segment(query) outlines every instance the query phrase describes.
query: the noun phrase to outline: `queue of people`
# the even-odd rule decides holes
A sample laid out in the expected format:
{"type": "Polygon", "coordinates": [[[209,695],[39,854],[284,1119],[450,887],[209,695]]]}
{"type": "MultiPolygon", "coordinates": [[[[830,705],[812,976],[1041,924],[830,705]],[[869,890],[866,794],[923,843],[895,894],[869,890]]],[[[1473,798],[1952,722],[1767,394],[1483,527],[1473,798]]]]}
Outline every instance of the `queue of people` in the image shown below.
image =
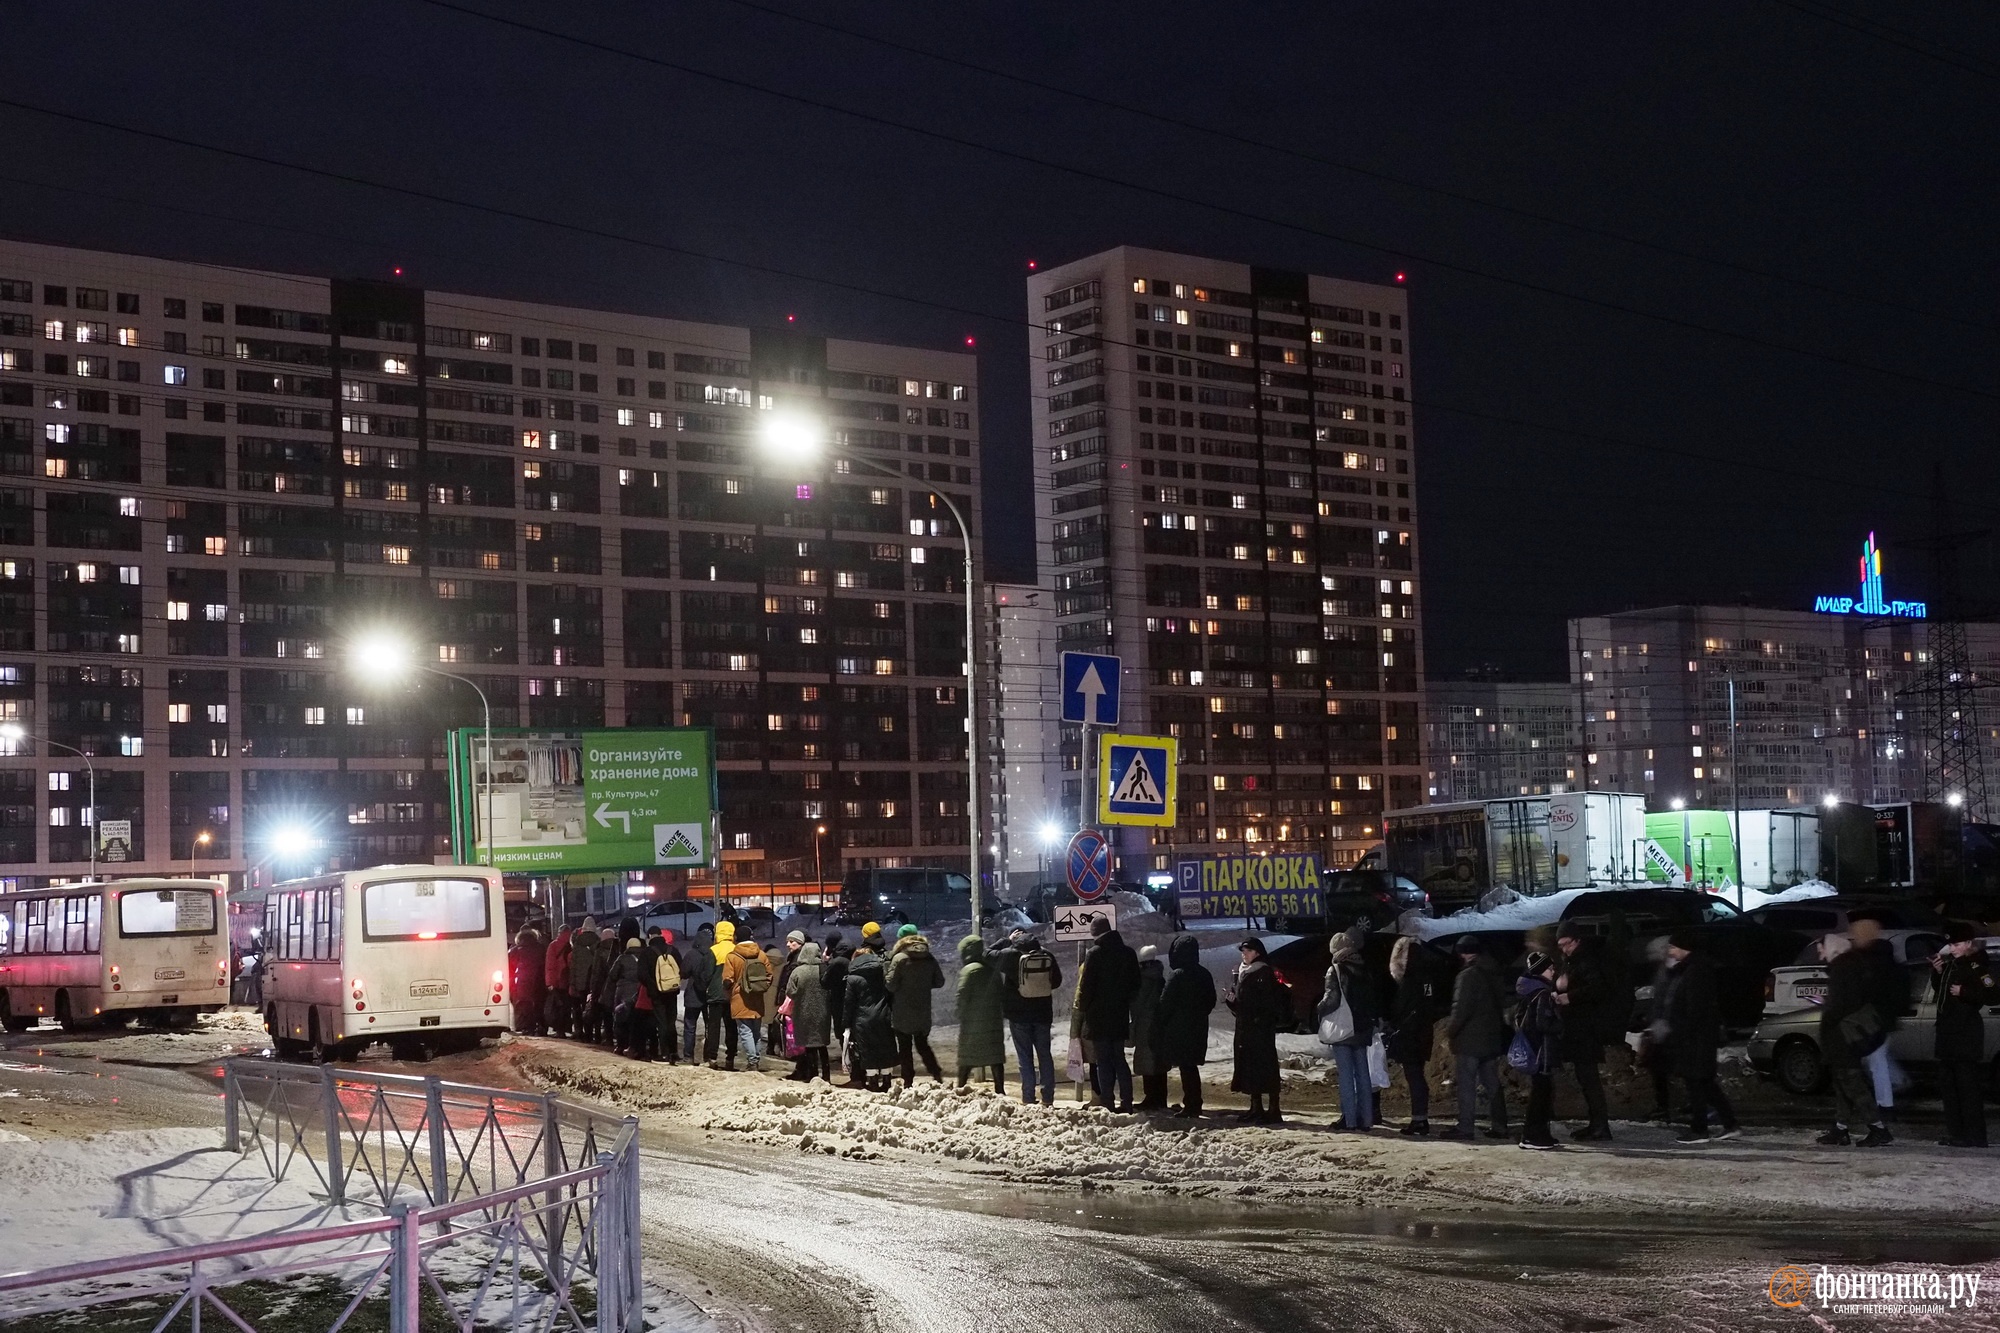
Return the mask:
{"type": "MultiPolygon", "coordinates": [[[[836,932],[820,943],[792,931],[779,956],[736,934],[732,922],[702,926],[684,952],[669,933],[627,918],[611,931],[589,918],[544,940],[544,924],[523,928],[510,955],[519,1029],[602,1044],[632,1058],[759,1070],[766,1054],[788,1058],[794,1081],[846,1075],[845,1087],[877,1090],[945,1076],[930,1042],[934,994],[946,981],[930,942],[915,925],[866,924],[852,947],[836,932]]],[[[1484,1100],[1487,1138],[1542,1151],[1558,1149],[1553,1113],[1557,1078],[1572,1078],[1586,1113],[1571,1142],[1606,1142],[1614,1138],[1601,1071],[1606,1046],[1624,1043],[1633,1009],[1625,938],[1595,939],[1566,924],[1512,983],[1478,936],[1460,936],[1445,952],[1405,936],[1394,942],[1385,992],[1365,961],[1360,929],[1332,937],[1317,1030],[1335,1065],[1339,1102],[1335,1132],[1374,1130],[1393,1063],[1407,1083],[1410,1112],[1400,1134],[1431,1135],[1429,1069],[1440,1034],[1451,1054],[1457,1116],[1437,1138],[1474,1140],[1484,1100]],[[1528,1079],[1518,1135],[1511,1123],[1502,1062],[1528,1079]]],[[[1175,935],[1163,960],[1153,945],[1135,950],[1101,920],[1074,978],[1066,1072],[1104,1109],[1201,1117],[1210,1020],[1219,1000],[1234,1014],[1232,1090],[1248,1099],[1240,1120],[1283,1125],[1278,1034],[1295,1029],[1292,997],[1259,938],[1245,938],[1221,996],[1192,934],[1175,935]],[[1168,1103],[1170,1074],[1180,1078],[1180,1102],[1168,1103]]],[[[956,1086],[978,1079],[1006,1094],[1006,1046],[1013,1046],[1023,1104],[1055,1102],[1054,996],[1065,981],[1060,961],[1029,929],[1016,929],[991,948],[977,933],[958,941],[956,1086]]],[[[1870,1065],[1885,1067],[1887,1037],[1910,1012],[1910,985],[1874,922],[1857,918],[1849,933],[1823,942],[1829,984],[1819,1029],[1835,1100],[1835,1120],[1819,1144],[1876,1148],[1892,1142],[1870,1065]]],[[[1715,969],[1691,931],[1663,940],[1637,1046],[1638,1063],[1651,1079],[1655,1120],[1668,1120],[1678,1081],[1686,1124],[1675,1141],[1688,1146],[1736,1138],[1740,1123],[1716,1076],[1722,1030],[1715,969]]],[[[1986,1147],[1982,1009],[2000,1001],[2000,986],[1969,929],[1960,927],[1932,962],[1947,1147],[1986,1147]]]]}

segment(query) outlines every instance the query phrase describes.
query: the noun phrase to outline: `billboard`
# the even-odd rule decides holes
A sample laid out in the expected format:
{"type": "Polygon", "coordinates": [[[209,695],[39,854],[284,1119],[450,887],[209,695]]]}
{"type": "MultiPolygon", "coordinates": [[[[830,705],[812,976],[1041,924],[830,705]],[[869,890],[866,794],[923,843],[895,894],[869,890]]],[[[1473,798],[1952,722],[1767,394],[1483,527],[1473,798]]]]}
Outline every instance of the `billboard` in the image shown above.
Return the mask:
{"type": "Polygon", "coordinates": [[[1184,918],[1274,916],[1321,917],[1326,912],[1318,857],[1313,854],[1277,854],[1265,856],[1224,856],[1181,860],[1177,867],[1176,894],[1181,914],[1184,918]]]}
{"type": "Polygon", "coordinates": [[[455,858],[464,863],[484,863],[490,846],[492,864],[504,870],[553,874],[660,867],[712,867],[716,789],[712,733],[705,729],[495,730],[489,757],[482,729],[466,728],[452,733],[450,770],[455,858]]]}

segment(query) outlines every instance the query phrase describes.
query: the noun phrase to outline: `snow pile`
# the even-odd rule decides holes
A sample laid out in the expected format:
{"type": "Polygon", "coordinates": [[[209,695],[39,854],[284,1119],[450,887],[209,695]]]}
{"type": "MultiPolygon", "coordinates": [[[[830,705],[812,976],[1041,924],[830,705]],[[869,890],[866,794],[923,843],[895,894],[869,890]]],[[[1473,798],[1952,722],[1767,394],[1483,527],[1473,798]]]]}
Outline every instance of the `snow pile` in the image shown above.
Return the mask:
{"type": "Polygon", "coordinates": [[[1430,918],[1407,912],[1399,926],[1400,932],[1424,939],[1455,936],[1463,933],[1489,931],[1523,931],[1556,924],[1561,920],[1563,910],[1580,895],[1598,890],[1572,889],[1543,896],[1526,897],[1509,890],[1495,890],[1482,898],[1479,905],[1439,918],[1430,918]]]}
{"type": "Polygon", "coordinates": [[[46,1054],[132,1064],[179,1067],[203,1065],[238,1056],[268,1052],[271,1043],[260,1015],[252,1009],[238,1007],[200,1016],[194,1028],[180,1032],[156,1031],[143,1028],[70,1034],[53,1029],[46,1030],[50,1039],[36,1043],[35,1049],[46,1054]]]}
{"type": "MultiPolygon", "coordinates": [[[[1742,909],[1746,912],[1779,903],[1795,902],[1836,895],[1836,887],[1822,880],[1813,879],[1777,892],[1769,893],[1747,888],[1742,892],[1742,909]]],[[[1734,889],[1721,891],[1716,896],[1733,905],[1738,899],[1734,889]]]]}

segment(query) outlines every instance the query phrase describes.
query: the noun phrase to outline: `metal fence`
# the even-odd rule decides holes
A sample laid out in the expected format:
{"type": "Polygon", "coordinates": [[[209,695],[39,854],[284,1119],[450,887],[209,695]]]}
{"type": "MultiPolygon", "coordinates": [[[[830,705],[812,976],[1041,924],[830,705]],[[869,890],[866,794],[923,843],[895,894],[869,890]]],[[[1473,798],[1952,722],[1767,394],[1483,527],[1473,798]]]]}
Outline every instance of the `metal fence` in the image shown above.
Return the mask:
{"type": "MultiPolygon", "coordinates": [[[[272,1289],[261,1285],[315,1274],[335,1281],[346,1303],[312,1324],[333,1333],[386,1299],[391,1333],[415,1333],[444,1319],[464,1333],[487,1328],[633,1333],[642,1327],[636,1119],[610,1120],[556,1099],[410,1076],[232,1060],[225,1067],[225,1148],[259,1155],[276,1180],[309,1172],[332,1207],[363,1206],[387,1215],[312,1228],[0,1276],[0,1317],[118,1303],[154,1318],[154,1333],[176,1327],[201,1333],[204,1313],[251,1333],[272,1289]]],[[[282,1327],[303,1329],[297,1308],[287,1308],[282,1327]]]]}

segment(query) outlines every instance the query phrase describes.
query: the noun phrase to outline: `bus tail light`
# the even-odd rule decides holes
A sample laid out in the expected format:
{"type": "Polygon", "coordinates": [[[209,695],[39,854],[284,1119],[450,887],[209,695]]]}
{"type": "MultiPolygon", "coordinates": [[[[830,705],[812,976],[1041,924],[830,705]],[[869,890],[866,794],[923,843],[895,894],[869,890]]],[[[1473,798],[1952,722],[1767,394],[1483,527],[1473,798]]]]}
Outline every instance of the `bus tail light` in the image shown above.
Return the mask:
{"type": "Polygon", "coordinates": [[[112,989],[114,992],[122,990],[122,985],[120,968],[116,965],[112,965],[109,969],[109,973],[112,983],[112,989]]]}
{"type": "Polygon", "coordinates": [[[356,1012],[362,1012],[366,1010],[364,982],[359,978],[354,978],[351,982],[351,995],[356,1012]]]}
{"type": "Polygon", "coordinates": [[[493,974],[492,986],[493,990],[491,1003],[498,1004],[503,1002],[504,984],[504,973],[497,969],[493,974]]]}
{"type": "Polygon", "coordinates": [[[216,984],[220,986],[228,986],[228,963],[226,959],[217,961],[217,968],[218,974],[216,984]]]}

